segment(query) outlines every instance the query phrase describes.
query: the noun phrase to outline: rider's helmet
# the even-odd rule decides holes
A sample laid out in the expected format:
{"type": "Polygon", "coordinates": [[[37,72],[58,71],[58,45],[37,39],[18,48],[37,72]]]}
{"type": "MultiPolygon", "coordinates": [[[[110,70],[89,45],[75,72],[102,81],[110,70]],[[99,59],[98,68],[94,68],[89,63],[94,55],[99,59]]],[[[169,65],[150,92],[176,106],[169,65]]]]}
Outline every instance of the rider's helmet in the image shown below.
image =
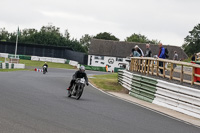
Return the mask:
{"type": "Polygon", "coordinates": [[[85,71],[85,67],[84,66],[80,66],[80,68],[79,68],[81,72],[84,72],[85,71]]]}

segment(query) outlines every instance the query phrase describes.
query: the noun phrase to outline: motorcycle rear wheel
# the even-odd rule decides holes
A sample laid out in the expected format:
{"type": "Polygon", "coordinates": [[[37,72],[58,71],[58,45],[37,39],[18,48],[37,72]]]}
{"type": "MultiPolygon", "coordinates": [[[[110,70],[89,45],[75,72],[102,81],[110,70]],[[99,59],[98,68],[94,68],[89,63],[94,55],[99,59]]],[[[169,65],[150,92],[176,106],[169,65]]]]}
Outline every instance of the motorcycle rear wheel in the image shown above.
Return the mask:
{"type": "Polygon", "coordinates": [[[46,72],[45,68],[44,70],[43,68],[43,74],[47,73],[46,72]]]}

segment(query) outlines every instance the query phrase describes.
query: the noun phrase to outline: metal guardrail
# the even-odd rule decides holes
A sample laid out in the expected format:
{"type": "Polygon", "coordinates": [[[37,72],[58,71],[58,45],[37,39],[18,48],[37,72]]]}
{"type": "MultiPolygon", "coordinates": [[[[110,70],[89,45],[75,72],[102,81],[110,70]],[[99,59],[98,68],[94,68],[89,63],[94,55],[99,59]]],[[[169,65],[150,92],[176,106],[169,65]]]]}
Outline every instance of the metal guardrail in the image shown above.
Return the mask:
{"type": "Polygon", "coordinates": [[[144,76],[138,75],[124,70],[120,70],[118,73],[118,82],[124,87],[129,90],[129,94],[134,97],[162,106],[178,111],[197,118],[200,118],[200,90],[195,89],[175,84],[160,80],[158,80],[144,76]]]}
{"type": "Polygon", "coordinates": [[[190,83],[191,85],[196,84],[196,85],[200,85],[200,84],[197,79],[199,79],[200,78],[200,74],[195,72],[200,71],[200,65],[196,64],[189,63],[180,61],[177,61],[165,59],[145,57],[132,57],[131,60],[130,67],[130,71],[136,71],[145,74],[149,74],[163,77],[164,78],[168,78],[171,80],[173,79],[181,82],[190,83]],[[190,67],[191,69],[191,71],[186,71],[185,72],[184,67],[190,67]],[[178,77],[173,76],[174,72],[179,73],[180,76],[178,77]],[[180,70],[176,70],[174,67],[175,65],[178,66],[180,66],[180,70]],[[184,76],[185,76],[188,75],[192,77],[189,79],[185,79],[184,76]],[[163,67],[159,66],[159,62],[161,62],[163,63],[163,67]],[[160,69],[163,70],[163,74],[162,75],[159,71],[160,69]],[[166,72],[167,70],[169,73],[168,75],[166,72]],[[166,68],[165,65],[165,64],[168,64],[166,68]]]}

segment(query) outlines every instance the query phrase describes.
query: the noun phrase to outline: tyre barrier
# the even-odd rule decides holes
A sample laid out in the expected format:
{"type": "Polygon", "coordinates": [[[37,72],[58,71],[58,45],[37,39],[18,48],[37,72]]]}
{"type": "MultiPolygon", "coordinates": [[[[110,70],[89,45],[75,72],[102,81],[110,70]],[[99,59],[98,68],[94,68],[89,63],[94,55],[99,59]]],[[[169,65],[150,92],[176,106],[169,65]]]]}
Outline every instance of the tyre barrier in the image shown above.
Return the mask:
{"type": "Polygon", "coordinates": [[[125,70],[119,70],[118,75],[118,82],[124,87],[129,90],[129,94],[132,96],[145,101],[169,108],[188,115],[195,117],[200,119],[200,90],[180,85],[175,84],[160,80],[147,77],[148,76],[143,76],[136,74],[134,74],[125,70]]]}
{"type": "Polygon", "coordinates": [[[0,69],[24,69],[25,68],[25,64],[21,64],[9,63],[0,63],[0,69]]]}

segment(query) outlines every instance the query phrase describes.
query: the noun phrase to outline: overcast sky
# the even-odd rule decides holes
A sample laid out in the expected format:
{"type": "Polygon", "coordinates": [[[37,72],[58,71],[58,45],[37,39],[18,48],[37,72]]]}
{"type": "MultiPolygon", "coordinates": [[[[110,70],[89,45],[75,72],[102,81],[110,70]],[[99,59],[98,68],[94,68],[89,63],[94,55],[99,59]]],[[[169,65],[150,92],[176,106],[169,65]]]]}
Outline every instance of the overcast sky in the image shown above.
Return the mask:
{"type": "Polygon", "coordinates": [[[135,33],[139,33],[146,36],[150,39],[155,39],[160,40],[163,44],[167,44],[179,46],[183,44],[185,38],[190,30],[200,22],[200,0],[0,0],[0,28],[4,27],[10,32],[16,31],[18,26],[22,29],[27,28],[34,28],[38,30],[43,26],[47,26],[50,22],[53,26],[60,27],[62,34],[67,28],[72,37],[79,39],[83,34],[95,35],[101,32],[110,32],[122,41],[127,37],[135,33]]]}

